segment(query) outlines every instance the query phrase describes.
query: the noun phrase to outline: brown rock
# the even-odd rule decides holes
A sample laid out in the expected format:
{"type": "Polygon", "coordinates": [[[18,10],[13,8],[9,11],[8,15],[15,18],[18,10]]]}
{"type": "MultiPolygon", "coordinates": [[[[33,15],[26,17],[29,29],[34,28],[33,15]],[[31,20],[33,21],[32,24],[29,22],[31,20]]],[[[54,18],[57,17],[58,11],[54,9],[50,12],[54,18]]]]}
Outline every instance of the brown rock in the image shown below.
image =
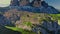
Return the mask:
{"type": "Polygon", "coordinates": [[[41,0],[34,0],[33,2],[33,6],[36,7],[40,7],[41,5],[41,0]]]}
{"type": "Polygon", "coordinates": [[[19,6],[24,6],[29,4],[29,0],[20,0],[19,2],[19,6]]]}

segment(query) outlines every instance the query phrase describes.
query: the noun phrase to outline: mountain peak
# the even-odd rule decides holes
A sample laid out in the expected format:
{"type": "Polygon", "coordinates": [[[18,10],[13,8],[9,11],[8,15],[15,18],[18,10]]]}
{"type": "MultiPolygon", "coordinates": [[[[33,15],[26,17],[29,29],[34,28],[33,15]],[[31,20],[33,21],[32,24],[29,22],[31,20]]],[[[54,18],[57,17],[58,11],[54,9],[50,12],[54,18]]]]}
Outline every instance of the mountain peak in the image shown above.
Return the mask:
{"type": "MultiPolygon", "coordinates": [[[[52,6],[48,5],[48,3],[47,3],[43,0],[34,0],[31,2],[28,0],[11,0],[11,1],[10,5],[8,9],[11,8],[9,9],[14,9],[15,8],[19,10],[32,12],[45,13],[51,14],[55,14],[60,13],[59,11],[52,6]]],[[[4,11],[6,9],[5,7],[4,11]]]]}

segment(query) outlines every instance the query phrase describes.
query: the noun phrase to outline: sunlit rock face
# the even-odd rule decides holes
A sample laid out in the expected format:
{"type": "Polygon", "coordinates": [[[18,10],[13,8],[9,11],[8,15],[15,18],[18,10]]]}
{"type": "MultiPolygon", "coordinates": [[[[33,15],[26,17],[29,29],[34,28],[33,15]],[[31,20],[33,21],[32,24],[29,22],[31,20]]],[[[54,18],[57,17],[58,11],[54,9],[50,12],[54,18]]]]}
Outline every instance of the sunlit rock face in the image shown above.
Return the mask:
{"type": "Polygon", "coordinates": [[[8,11],[4,13],[4,16],[9,20],[14,23],[15,22],[18,20],[20,20],[20,16],[18,12],[20,12],[15,9],[12,10],[8,10],[8,11]]]}
{"type": "MultiPolygon", "coordinates": [[[[19,6],[17,5],[22,6],[29,6],[31,4],[29,0],[11,0],[10,5],[11,6],[19,6]]],[[[33,0],[32,2],[33,6],[37,7],[41,6],[41,0],[33,0]]]]}
{"type": "Polygon", "coordinates": [[[28,6],[30,2],[28,1],[30,0],[19,0],[19,6],[28,6]]]}
{"type": "Polygon", "coordinates": [[[10,4],[11,2],[10,6],[24,6],[29,5],[29,0],[11,0],[10,4]]]}

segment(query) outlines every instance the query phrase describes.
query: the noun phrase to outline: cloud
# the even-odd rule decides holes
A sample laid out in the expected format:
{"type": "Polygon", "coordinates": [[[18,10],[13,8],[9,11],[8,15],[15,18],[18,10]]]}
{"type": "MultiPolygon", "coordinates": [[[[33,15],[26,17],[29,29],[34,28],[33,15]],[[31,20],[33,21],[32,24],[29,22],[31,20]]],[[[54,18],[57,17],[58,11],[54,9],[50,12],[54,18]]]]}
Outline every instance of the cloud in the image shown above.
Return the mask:
{"type": "Polygon", "coordinates": [[[10,5],[10,1],[12,0],[0,0],[0,7],[5,7],[10,5]]]}
{"type": "Polygon", "coordinates": [[[12,0],[0,0],[0,4],[10,4],[10,1],[12,0]]]}
{"type": "Polygon", "coordinates": [[[9,6],[9,4],[0,4],[0,7],[4,7],[9,6]]]}

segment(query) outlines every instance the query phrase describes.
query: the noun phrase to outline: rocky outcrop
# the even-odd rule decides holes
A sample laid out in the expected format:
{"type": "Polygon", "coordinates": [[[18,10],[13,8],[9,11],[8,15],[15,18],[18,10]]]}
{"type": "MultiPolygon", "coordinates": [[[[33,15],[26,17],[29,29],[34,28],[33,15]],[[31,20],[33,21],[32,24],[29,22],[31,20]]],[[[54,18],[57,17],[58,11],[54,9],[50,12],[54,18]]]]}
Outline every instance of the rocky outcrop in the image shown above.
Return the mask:
{"type": "Polygon", "coordinates": [[[29,0],[11,0],[10,5],[11,6],[24,6],[29,5],[29,0]]]}
{"type": "Polygon", "coordinates": [[[19,0],[19,6],[28,6],[30,2],[28,1],[30,0],[19,0]]]}
{"type": "Polygon", "coordinates": [[[15,9],[15,8],[19,10],[22,10],[22,11],[28,11],[28,12],[36,12],[36,13],[48,13],[48,14],[57,14],[57,13],[60,13],[57,9],[55,9],[55,8],[49,5],[48,5],[48,3],[45,2],[45,1],[41,1],[39,0],[39,1],[37,0],[32,1],[31,3],[28,1],[27,0],[22,0],[22,1],[19,0],[19,1],[18,0],[12,0],[10,6],[9,6],[5,9],[5,8],[1,8],[0,10],[2,11],[6,11],[10,9],[15,9]],[[37,3],[38,5],[36,5],[37,3]],[[41,2],[39,3],[39,2],[41,2]],[[23,3],[24,2],[24,3],[23,3]],[[36,5],[36,6],[35,5],[36,5]]]}
{"type": "Polygon", "coordinates": [[[31,6],[36,7],[41,7],[41,0],[34,0],[31,2],[31,6]]]}
{"type": "Polygon", "coordinates": [[[11,6],[19,6],[19,1],[17,0],[11,0],[10,5],[11,6]]]}
{"type": "Polygon", "coordinates": [[[13,24],[11,23],[12,22],[7,19],[7,18],[0,14],[0,26],[13,26],[13,24]]]}

